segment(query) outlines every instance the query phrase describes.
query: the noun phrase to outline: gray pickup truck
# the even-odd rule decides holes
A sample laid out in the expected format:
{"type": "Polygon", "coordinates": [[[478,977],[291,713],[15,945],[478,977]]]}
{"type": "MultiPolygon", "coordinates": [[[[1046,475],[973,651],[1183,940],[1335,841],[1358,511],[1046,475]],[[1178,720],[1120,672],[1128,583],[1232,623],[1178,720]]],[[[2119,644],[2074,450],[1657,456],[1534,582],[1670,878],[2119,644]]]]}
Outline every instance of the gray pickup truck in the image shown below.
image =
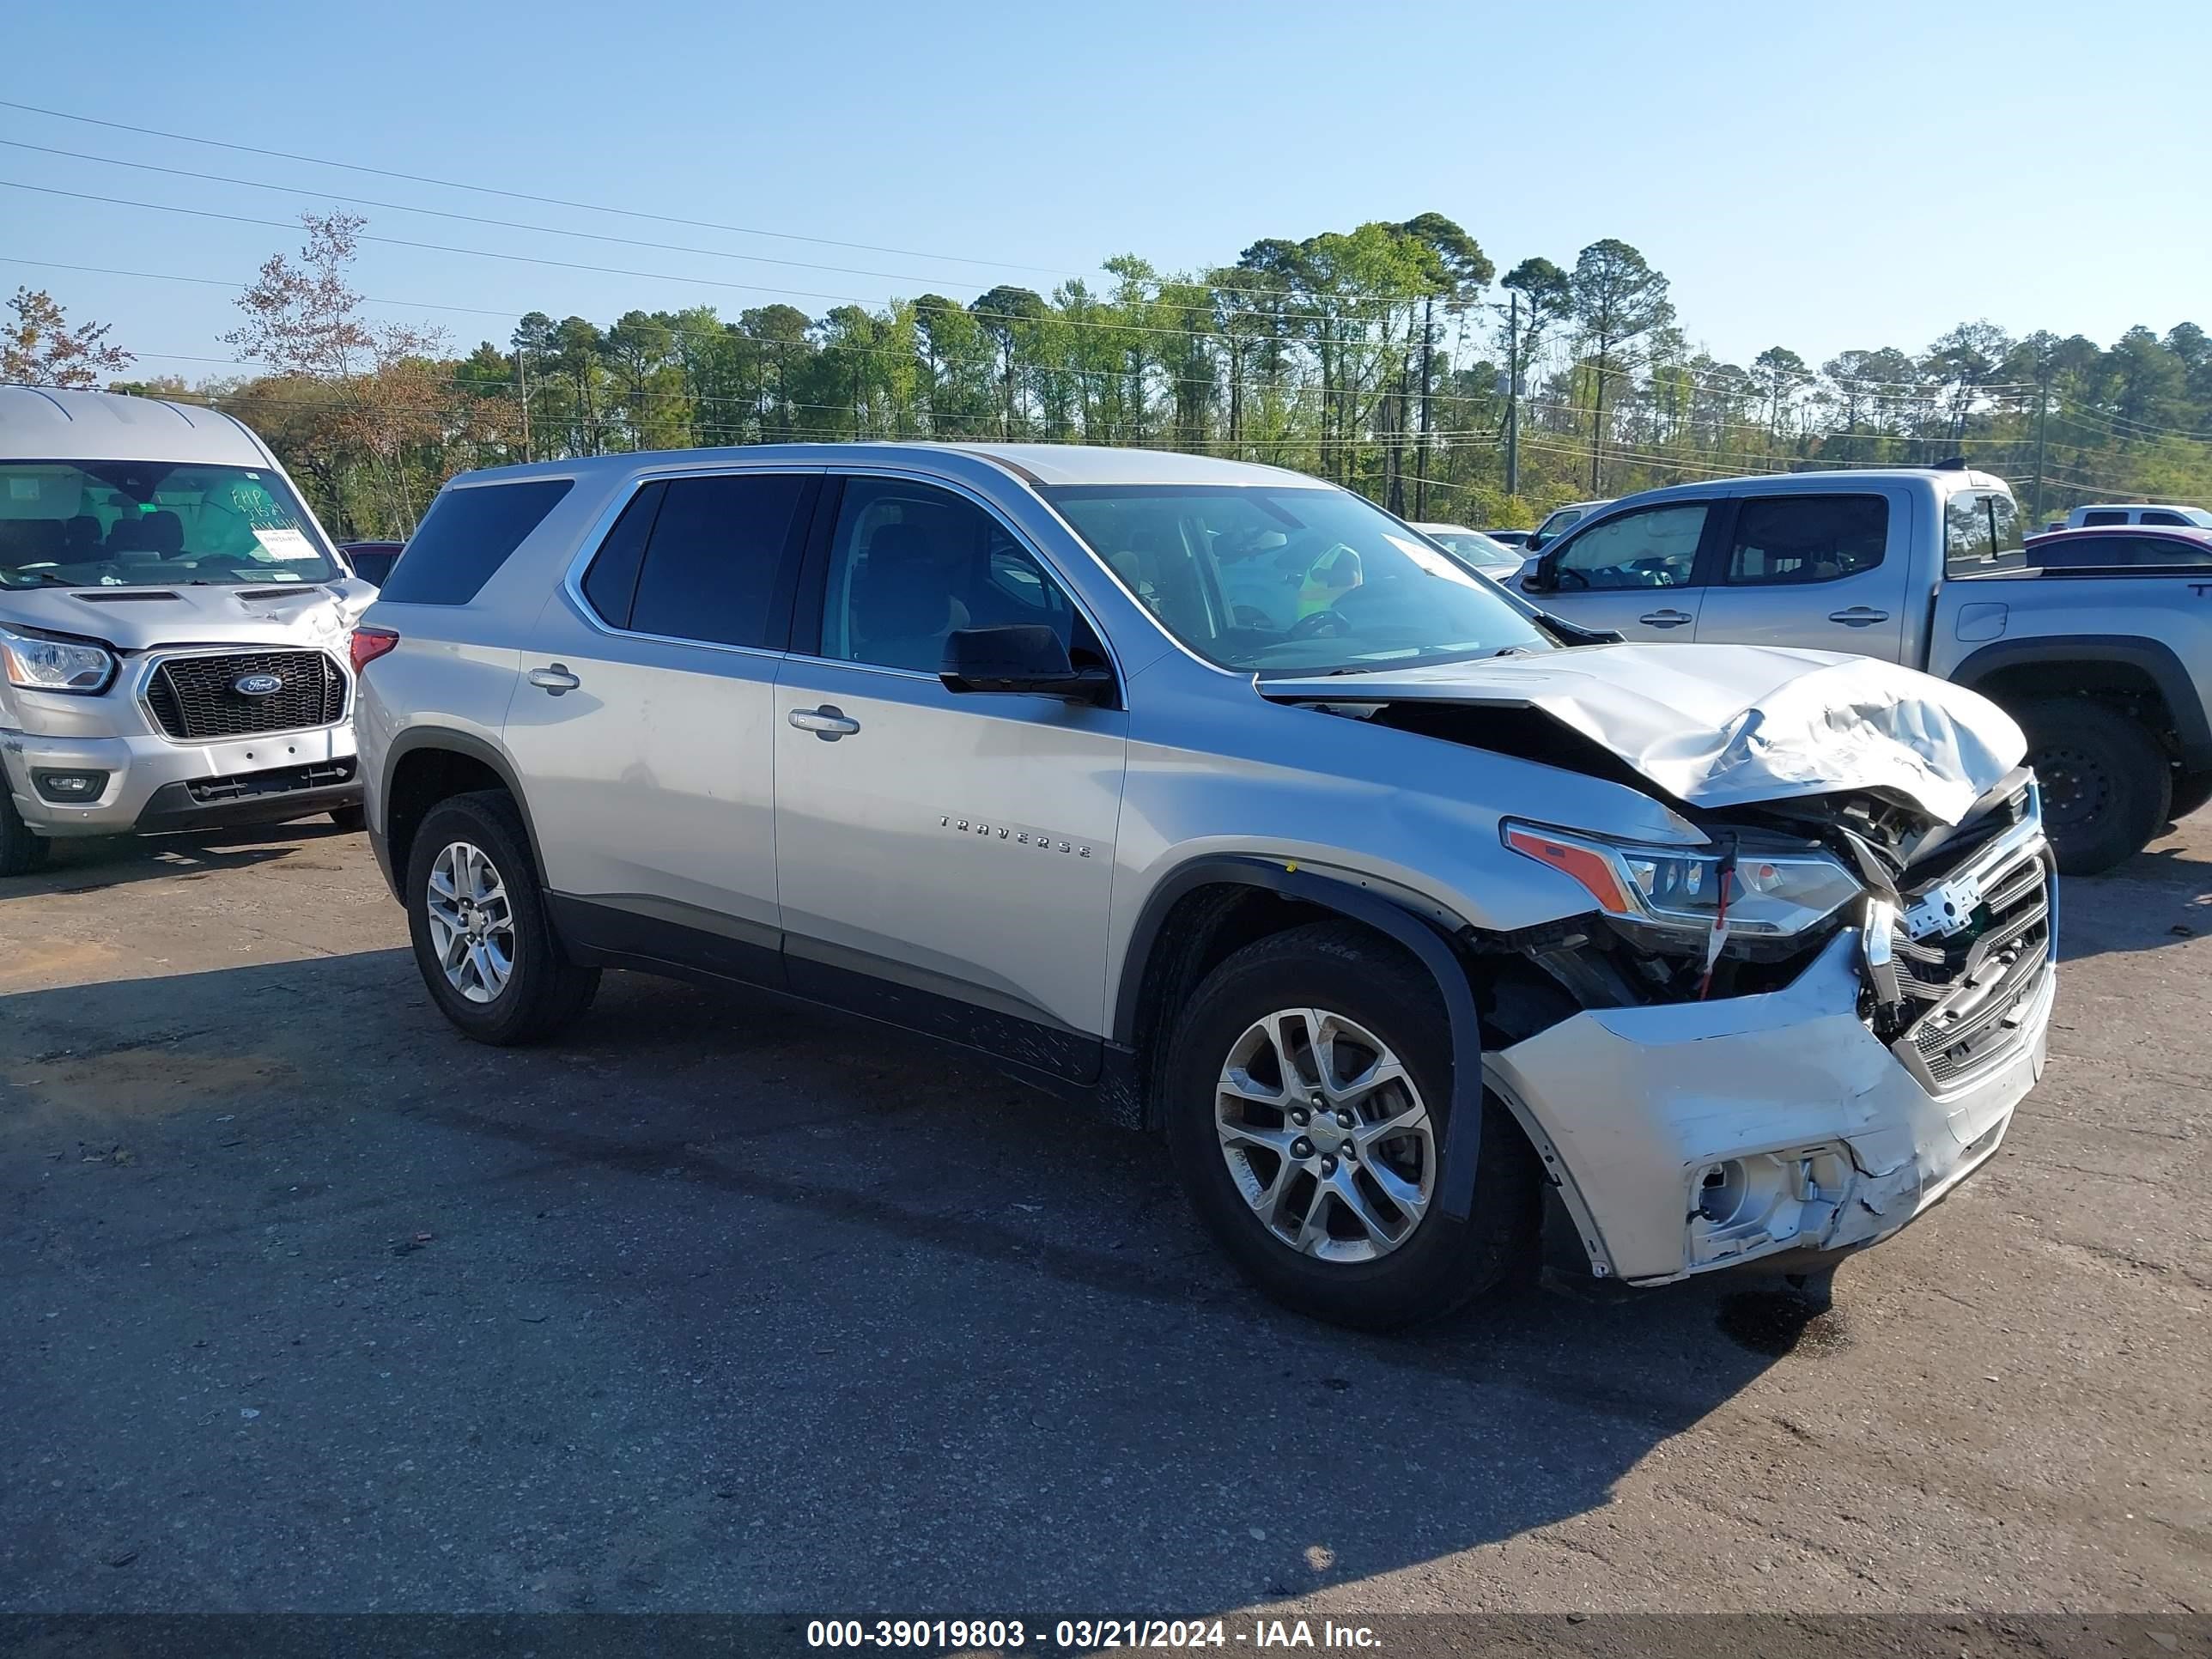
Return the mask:
{"type": "Polygon", "coordinates": [[[2025,729],[2061,871],[2097,874],[2136,853],[2166,823],[2212,799],[2212,719],[2208,719],[2206,679],[2212,675],[2212,540],[2179,531],[2072,532],[2023,542],[2021,514],[2004,481],[1969,469],[1929,468],[1800,473],[1698,483],[1622,498],[1575,525],[1518,578],[1518,587],[1547,611],[1628,639],[1719,641],[1851,653],[1914,666],[1988,695],[2025,729]],[[2104,547],[2139,539],[2155,547],[2104,547]]]}

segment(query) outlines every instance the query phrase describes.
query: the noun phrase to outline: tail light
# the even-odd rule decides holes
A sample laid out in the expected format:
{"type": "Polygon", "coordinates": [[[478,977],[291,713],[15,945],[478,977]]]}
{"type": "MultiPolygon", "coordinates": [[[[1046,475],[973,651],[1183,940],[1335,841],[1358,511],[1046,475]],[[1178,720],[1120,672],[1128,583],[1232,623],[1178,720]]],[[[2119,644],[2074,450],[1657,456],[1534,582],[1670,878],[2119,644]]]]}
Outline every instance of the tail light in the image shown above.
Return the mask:
{"type": "Polygon", "coordinates": [[[400,636],[397,631],[381,628],[361,627],[352,630],[349,644],[350,663],[357,678],[368,663],[394,649],[400,641],[400,636]]]}

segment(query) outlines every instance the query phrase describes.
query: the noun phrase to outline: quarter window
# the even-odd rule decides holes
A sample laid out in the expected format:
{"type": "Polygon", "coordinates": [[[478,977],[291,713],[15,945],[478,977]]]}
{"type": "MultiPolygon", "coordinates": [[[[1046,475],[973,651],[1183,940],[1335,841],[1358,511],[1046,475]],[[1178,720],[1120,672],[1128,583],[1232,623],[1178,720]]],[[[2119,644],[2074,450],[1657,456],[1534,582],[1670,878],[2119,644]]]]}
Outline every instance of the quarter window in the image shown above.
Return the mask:
{"type": "Polygon", "coordinates": [[[890,479],[854,477],[847,481],[830,552],[820,651],[823,657],[934,674],[941,671],[946,639],[957,629],[1038,623],[1051,626],[1073,655],[1087,650],[1104,660],[1095,640],[1059,585],[994,517],[965,498],[926,485],[890,479]]]}
{"type": "Polygon", "coordinates": [[[407,557],[396,564],[379,598],[395,603],[463,605],[474,599],[482,588],[572,488],[571,479],[540,478],[503,483],[449,488],[437,497],[407,545],[407,557]]]}
{"type": "Polygon", "coordinates": [[[1726,579],[1735,585],[1808,584],[1836,580],[1875,568],[1882,561],[1888,530],[1889,502],[1881,495],[1808,495],[1746,500],[1739,508],[1726,579]]]}
{"type": "Polygon", "coordinates": [[[1943,507],[1947,574],[1968,575],[2021,568],[2026,562],[2017,505],[2008,494],[1992,491],[1960,492],[1949,497],[1943,507]]]}
{"type": "Polygon", "coordinates": [[[628,624],[633,631],[696,641],[758,648],[769,644],[771,603],[783,558],[802,504],[808,499],[814,479],[803,474],[738,473],[667,480],[645,544],[628,624]]]}
{"type": "Polygon", "coordinates": [[[1686,503],[1642,509],[1595,523],[1561,545],[1555,569],[1559,586],[1565,590],[1662,588],[1689,585],[1708,512],[1706,503],[1686,503]]]}

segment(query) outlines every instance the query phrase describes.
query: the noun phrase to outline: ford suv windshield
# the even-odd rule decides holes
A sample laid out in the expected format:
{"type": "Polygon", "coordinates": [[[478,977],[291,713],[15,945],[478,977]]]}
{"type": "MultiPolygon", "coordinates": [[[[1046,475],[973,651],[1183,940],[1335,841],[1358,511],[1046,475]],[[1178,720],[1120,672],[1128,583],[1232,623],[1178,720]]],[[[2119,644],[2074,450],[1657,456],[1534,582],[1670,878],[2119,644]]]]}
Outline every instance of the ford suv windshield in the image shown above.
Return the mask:
{"type": "Polygon", "coordinates": [[[82,461],[0,463],[0,587],[170,586],[193,582],[257,584],[328,581],[340,574],[313,525],[281,476],[269,470],[193,464],[82,461]]]}
{"type": "Polygon", "coordinates": [[[1493,587],[1365,501],[1341,490],[1289,486],[1070,485],[1048,488],[1043,493],[1091,547],[1174,635],[1196,653],[1224,667],[1267,673],[1350,671],[1416,661],[1445,661],[1552,647],[1533,623],[1493,587]]]}

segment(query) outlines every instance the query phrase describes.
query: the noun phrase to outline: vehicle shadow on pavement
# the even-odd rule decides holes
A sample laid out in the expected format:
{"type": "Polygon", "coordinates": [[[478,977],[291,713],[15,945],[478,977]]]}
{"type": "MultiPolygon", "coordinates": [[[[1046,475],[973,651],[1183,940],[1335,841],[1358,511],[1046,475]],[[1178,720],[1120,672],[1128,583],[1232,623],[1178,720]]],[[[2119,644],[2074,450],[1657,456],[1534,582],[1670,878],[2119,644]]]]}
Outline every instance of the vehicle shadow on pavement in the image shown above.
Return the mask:
{"type": "Polygon", "coordinates": [[[6,896],[92,891],[131,882],[200,878],[218,871],[293,858],[319,842],[350,834],[325,821],[254,826],[218,831],[148,836],[62,840],[52,842],[46,864],[33,875],[10,879],[4,890],[6,896]]]}
{"type": "Polygon", "coordinates": [[[1417,1601],[1425,1563],[1601,1510],[1623,1473],[1733,1397],[1774,1362],[1717,1329],[1741,1288],[1699,1284],[1632,1293],[1565,1277],[1407,1337],[1361,1337],[1280,1314],[1236,1282],[1189,1217],[1158,1148],[905,1036],[746,997],[611,975],[594,1012],[557,1047],[500,1052],[454,1036],[430,1009],[407,952],[393,950],[0,998],[0,1244],[10,1255],[0,1316],[21,1338],[0,1376],[0,1419],[40,1428],[0,1451],[2,1605],[19,1608],[822,1609],[902,1613],[1112,1608],[1206,1614],[1383,1574],[1408,1575],[1387,1599],[1417,1601]]]}
{"type": "Polygon", "coordinates": [[[2061,878],[2059,884],[2059,946],[2062,962],[2111,954],[2158,950],[2212,931],[2212,864],[2194,844],[2173,836],[2130,859],[2106,876],[2061,878]]]}

